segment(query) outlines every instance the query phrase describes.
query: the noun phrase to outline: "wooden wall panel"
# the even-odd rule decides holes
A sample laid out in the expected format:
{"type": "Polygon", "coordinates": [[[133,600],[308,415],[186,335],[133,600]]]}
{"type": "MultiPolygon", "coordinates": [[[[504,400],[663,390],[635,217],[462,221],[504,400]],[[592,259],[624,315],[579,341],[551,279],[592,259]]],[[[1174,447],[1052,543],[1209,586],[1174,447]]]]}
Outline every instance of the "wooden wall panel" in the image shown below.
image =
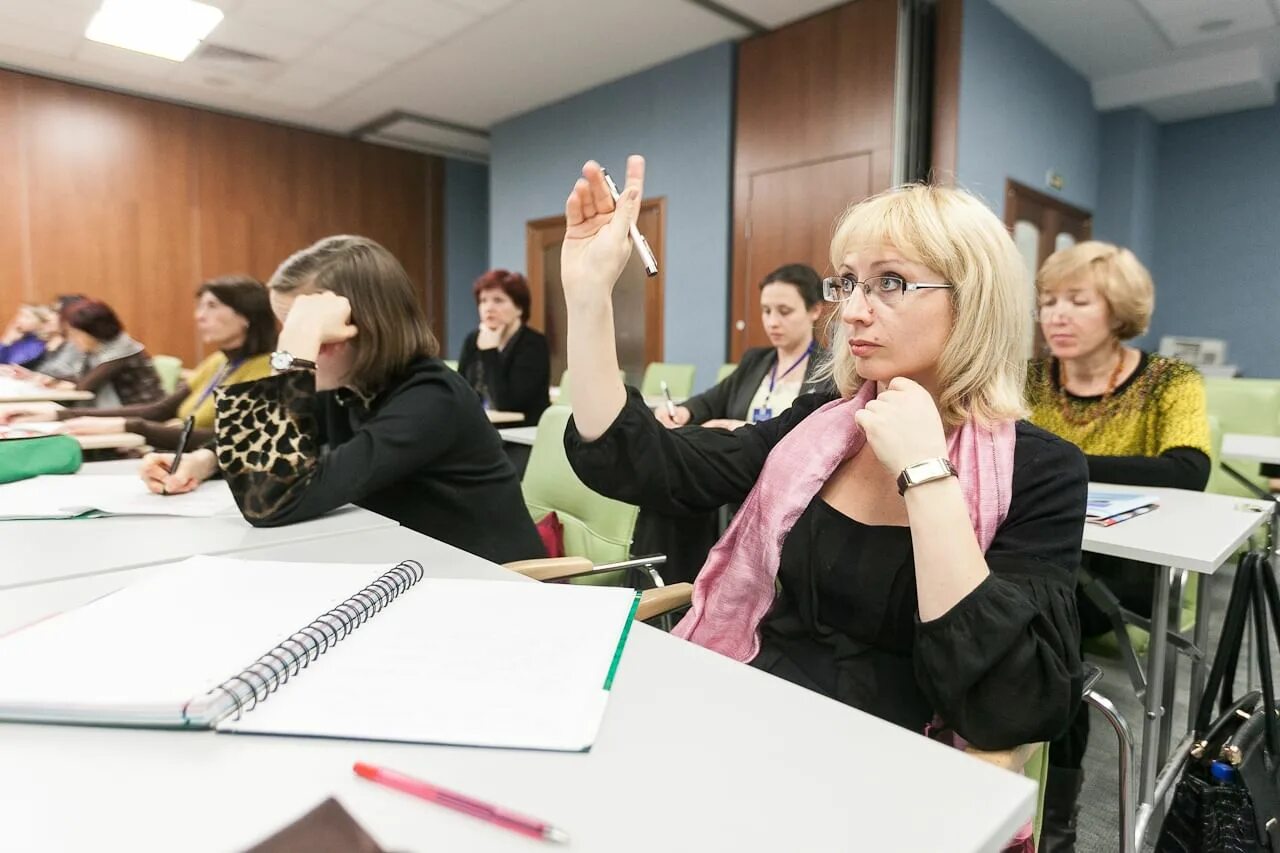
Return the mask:
{"type": "Polygon", "coordinates": [[[14,302],[8,280],[22,280],[22,253],[30,256],[29,298],[46,299],[63,292],[84,292],[105,299],[117,309],[130,332],[155,353],[174,353],[190,363],[203,355],[190,318],[198,282],[217,275],[247,273],[265,280],[287,255],[325,236],[342,233],[362,234],[381,242],[401,260],[432,311],[443,308],[443,278],[429,276],[428,252],[443,250],[427,241],[429,201],[441,197],[442,171],[435,158],[305,131],[0,71],[0,115],[15,116],[17,121],[0,123],[0,161],[19,165],[0,173],[0,275],[6,283],[2,308],[14,302]],[[3,227],[13,219],[29,227],[3,227]],[[24,182],[25,195],[9,185],[24,182]]]}
{"type": "Polygon", "coordinates": [[[13,78],[0,76],[0,155],[4,158],[0,163],[0,327],[7,324],[19,304],[32,298],[32,287],[26,242],[25,193],[25,172],[22,167],[21,137],[17,123],[6,118],[19,114],[20,88],[13,78]]]}
{"type": "Polygon", "coordinates": [[[892,181],[894,84],[898,17],[896,0],[858,0],[742,43],[739,48],[736,102],[733,251],[732,256],[730,355],[736,361],[749,346],[768,345],[760,329],[757,285],[760,277],[783,263],[806,262],[822,273],[830,268],[827,248],[834,218],[847,204],[888,187],[892,181]],[[755,187],[777,187],[765,177],[785,171],[796,186],[842,174],[838,185],[820,184],[814,202],[822,211],[808,211],[798,221],[813,233],[796,234],[797,220],[782,206],[752,200],[755,187]],[[812,254],[797,255],[798,247],[810,247],[812,254]]]}
{"type": "Polygon", "coordinates": [[[958,119],[963,7],[963,0],[938,0],[936,6],[934,56],[933,110],[931,123],[932,137],[931,179],[937,183],[954,185],[956,175],[958,119]]]}

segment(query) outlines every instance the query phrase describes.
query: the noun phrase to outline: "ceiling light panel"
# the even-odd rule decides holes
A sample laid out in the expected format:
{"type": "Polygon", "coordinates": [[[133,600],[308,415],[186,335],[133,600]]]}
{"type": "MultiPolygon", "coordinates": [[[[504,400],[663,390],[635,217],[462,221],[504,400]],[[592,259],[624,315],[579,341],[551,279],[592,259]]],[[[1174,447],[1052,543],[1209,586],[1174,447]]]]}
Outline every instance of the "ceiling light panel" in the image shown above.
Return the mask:
{"type": "Polygon", "coordinates": [[[183,61],[222,20],[224,12],[213,6],[193,0],[103,0],[102,6],[89,22],[84,36],[92,41],[177,62],[183,61]]]}

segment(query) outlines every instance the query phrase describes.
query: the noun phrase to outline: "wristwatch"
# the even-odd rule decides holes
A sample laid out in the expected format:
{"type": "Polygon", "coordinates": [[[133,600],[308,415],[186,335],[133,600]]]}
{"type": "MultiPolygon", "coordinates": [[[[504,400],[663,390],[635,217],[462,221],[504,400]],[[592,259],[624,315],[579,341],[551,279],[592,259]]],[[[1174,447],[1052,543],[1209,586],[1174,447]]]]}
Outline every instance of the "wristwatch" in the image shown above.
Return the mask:
{"type": "Polygon", "coordinates": [[[940,457],[925,460],[907,467],[899,475],[897,479],[897,485],[900,495],[904,495],[906,490],[911,487],[948,477],[957,476],[957,472],[949,459],[940,457]]]}
{"type": "Polygon", "coordinates": [[[298,358],[285,350],[277,350],[270,355],[270,364],[273,370],[281,372],[299,368],[312,370],[316,370],[317,366],[314,361],[298,358]]]}

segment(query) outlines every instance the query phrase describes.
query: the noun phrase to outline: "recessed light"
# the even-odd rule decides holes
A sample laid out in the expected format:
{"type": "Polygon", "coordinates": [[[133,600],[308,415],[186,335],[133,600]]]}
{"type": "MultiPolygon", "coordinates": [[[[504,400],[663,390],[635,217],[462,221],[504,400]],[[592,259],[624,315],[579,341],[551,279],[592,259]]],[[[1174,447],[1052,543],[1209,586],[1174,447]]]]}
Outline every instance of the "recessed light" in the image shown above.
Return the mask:
{"type": "Polygon", "coordinates": [[[85,36],[90,40],[178,62],[186,59],[223,18],[223,12],[216,7],[191,0],[103,0],[102,6],[89,23],[85,36]]]}
{"type": "Polygon", "coordinates": [[[1218,18],[1204,21],[1198,27],[1199,31],[1206,33],[1215,33],[1230,28],[1235,22],[1230,19],[1218,18]]]}

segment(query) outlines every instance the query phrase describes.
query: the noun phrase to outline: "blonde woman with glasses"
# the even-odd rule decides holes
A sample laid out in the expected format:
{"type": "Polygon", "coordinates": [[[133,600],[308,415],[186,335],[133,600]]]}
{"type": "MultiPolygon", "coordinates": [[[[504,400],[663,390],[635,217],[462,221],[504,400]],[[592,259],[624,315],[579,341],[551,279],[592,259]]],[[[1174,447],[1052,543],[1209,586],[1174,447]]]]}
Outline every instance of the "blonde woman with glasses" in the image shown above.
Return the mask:
{"type": "Polygon", "coordinates": [[[618,378],[611,291],[630,253],[629,228],[638,215],[645,163],[635,156],[628,163],[627,187],[616,207],[596,163],[589,161],[568,199],[561,267],[568,310],[568,360],[575,381],[574,416],[565,440],[574,469],[592,489],[673,516],[742,501],[743,507],[697,577],[691,610],[675,630],[679,636],[910,729],[994,750],[1053,738],[1065,727],[1079,700],[1081,677],[1073,586],[1083,526],[1087,477],[1083,457],[1073,445],[1022,421],[1026,300],[1020,257],[1000,221],[973,197],[952,188],[907,185],[852,206],[838,223],[830,253],[838,274],[824,283],[826,299],[838,302],[829,370],[838,391],[801,395],[785,413],[763,423],[726,429],[666,430],[618,378]]]}

